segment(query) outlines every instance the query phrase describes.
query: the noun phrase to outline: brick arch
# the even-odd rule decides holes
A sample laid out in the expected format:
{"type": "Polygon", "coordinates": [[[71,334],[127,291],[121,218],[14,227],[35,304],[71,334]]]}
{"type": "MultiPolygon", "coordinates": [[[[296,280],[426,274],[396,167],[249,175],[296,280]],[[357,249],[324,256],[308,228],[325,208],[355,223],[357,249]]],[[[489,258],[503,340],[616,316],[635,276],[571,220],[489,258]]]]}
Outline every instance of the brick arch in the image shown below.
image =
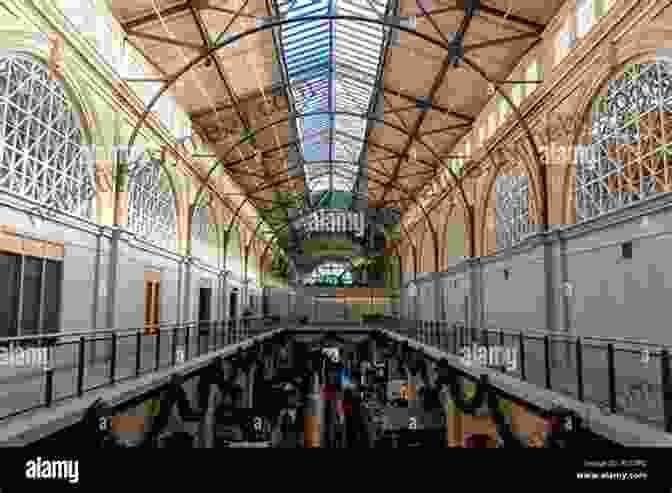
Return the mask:
{"type": "MultiPolygon", "coordinates": [[[[605,62],[592,76],[593,83],[588,85],[581,97],[577,112],[577,123],[573,130],[571,150],[575,151],[581,140],[586,127],[590,122],[590,114],[594,100],[604,89],[610,81],[622,76],[627,65],[653,63],[657,61],[657,50],[663,48],[672,50],[672,42],[668,40],[672,34],[672,29],[658,29],[648,33],[648,46],[642,47],[641,41],[636,37],[638,33],[634,33],[616,49],[615,57],[617,62],[612,65],[605,62]]],[[[563,202],[563,217],[567,224],[572,224],[576,222],[575,176],[572,172],[574,166],[568,166],[564,178],[563,191],[565,198],[563,202]]],[[[572,163],[576,160],[575,152],[572,152],[572,163]]]]}

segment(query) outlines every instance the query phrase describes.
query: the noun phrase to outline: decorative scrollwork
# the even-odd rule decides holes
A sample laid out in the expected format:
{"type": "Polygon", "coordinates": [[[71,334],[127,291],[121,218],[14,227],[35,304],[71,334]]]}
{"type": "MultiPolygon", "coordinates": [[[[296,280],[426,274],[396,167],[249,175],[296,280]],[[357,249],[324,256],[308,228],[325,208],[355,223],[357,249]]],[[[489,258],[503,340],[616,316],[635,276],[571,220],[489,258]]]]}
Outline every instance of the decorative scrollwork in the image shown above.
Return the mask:
{"type": "Polygon", "coordinates": [[[576,158],[576,179],[575,202],[577,223],[604,213],[636,203],[660,192],[669,191],[670,144],[669,137],[672,123],[672,64],[661,60],[651,64],[629,65],[622,76],[610,81],[599,96],[594,98],[591,118],[583,124],[582,139],[583,145],[579,147],[576,158]]]}

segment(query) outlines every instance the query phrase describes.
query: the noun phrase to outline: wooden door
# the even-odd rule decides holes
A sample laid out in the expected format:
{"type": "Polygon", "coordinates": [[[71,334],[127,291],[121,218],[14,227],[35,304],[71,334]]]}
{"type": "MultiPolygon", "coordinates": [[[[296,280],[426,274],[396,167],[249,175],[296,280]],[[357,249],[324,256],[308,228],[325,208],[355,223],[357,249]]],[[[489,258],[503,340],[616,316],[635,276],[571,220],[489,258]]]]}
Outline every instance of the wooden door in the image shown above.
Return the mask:
{"type": "Polygon", "coordinates": [[[158,331],[160,322],[160,273],[154,272],[145,272],[145,335],[153,335],[158,331]]]}

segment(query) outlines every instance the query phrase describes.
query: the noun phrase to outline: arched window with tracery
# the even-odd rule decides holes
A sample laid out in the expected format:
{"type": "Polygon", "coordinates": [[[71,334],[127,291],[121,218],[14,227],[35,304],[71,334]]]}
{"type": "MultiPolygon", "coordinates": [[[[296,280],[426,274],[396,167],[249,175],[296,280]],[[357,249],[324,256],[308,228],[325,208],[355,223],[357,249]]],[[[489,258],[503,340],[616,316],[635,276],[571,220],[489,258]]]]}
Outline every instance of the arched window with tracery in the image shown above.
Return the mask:
{"type": "Polygon", "coordinates": [[[672,65],[664,60],[652,63],[627,65],[618,78],[608,82],[594,99],[590,116],[584,125],[581,142],[577,147],[576,158],[575,195],[576,221],[580,222],[637,202],[657,193],[671,190],[672,180],[670,174],[672,159],[672,65]]]}
{"type": "Polygon", "coordinates": [[[79,115],[62,82],[52,78],[46,65],[30,55],[21,53],[0,54],[0,190],[38,203],[43,206],[89,219],[93,219],[95,212],[95,164],[89,151],[79,115]]]}
{"type": "Polygon", "coordinates": [[[212,212],[207,204],[195,208],[192,223],[192,255],[210,263],[216,263],[218,258],[217,251],[217,235],[216,224],[211,220],[212,212]]]}
{"type": "Polygon", "coordinates": [[[535,229],[530,220],[529,199],[529,181],[527,176],[521,172],[517,174],[502,174],[496,177],[495,188],[496,199],[495,214],[496,250],[508,248],[520,242],[535,229]]]}
{"type": "Polygon", "coordinates": [[[129,166],[128,228],[139,237],[169,250],[175,250],[177,230],[176,225],[176,216],[175,197],[168,177],[163,170],[160,161],[144,155],[137,163],[129,166]]]}

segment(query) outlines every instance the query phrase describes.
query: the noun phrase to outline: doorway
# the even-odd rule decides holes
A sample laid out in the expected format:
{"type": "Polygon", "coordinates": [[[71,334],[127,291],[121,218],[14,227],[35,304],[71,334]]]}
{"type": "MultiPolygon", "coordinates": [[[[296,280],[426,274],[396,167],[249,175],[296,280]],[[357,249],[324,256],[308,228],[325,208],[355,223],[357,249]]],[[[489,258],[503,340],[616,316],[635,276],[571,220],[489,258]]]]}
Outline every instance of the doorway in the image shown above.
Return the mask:
{"type": "Polygon", "coordinates": [[[160,319],[160,272],[145,272],[145,335],[153,335],[157,333],[159,329],[160,319]]]}
{"type": "Polygon", "coordinates": [[[199,314],[198,318],[199,324],[199,354],[202,352],[201,347],[201,343],[203,343],[206,350],[208,346],[211,323],[211,310],[212,288],[208,287],[201,287],[199,290],[199,314]]]}
{"type": "Polygon", "coordinates": [[[229,296],[229,320],[236,320],[238,313],[238,288],[233,288],[229,296]]]}

